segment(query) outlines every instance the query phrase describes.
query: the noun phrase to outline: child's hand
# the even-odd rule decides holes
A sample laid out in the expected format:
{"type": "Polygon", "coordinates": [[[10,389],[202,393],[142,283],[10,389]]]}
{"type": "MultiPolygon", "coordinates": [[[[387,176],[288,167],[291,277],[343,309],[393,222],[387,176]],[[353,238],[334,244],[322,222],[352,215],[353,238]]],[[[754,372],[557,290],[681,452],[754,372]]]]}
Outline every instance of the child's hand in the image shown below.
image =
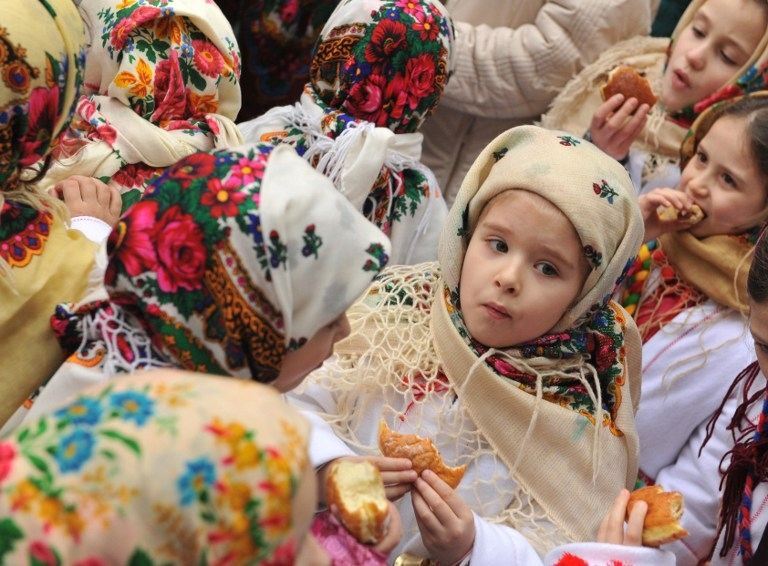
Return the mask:
{"type": "Polygon", "coordinates": [[[597,542],[630,546],[641,546],[643,525],[647,511],[647,504],[642,501],[636,503],[633,507],[625,530],[624,525],[627,505],[630,495],[629,490],[623,489],[616,498],[611,509],[604,518],[599,528],[597,542]]]}
{"type": "Polygon", "coordinates": [[[646,103],[639,106],[637,98],[631,98],[625,101],[623,94],[616,94],[600,105],[593,116],[590,127],[590,132],[593,143],[607,154],[617,160],[622,160],[627,156],[630,147],[645,126],[650,108],[646,103]]]}
{"type": "Polygon", "coordinates": [[[403,532],[401,518],[399,513],[393,503],[389,501],[389,511],[387,529],[385,536],[373,549],[387,556],[396,548],[402,538],[403,532]]]}
{"type": "Polygon", "coordinates": [[[109,186],[97,179],[90,177],[74,175],[55,185],[51,190],[62,200],[69,211],[71,217],[88,216],[98,218],[112,227],[116,225],[120,216],[122,202],[120,192],[113,186],[109,186]]]}
{"type": "Polygon", "coordinates": [[[461,560],[472,548],[475,536],[474,517],[471,509],[446,483],[430,470],[425,470],[414,484],[415,488],[412,492],[412,503],[422,540],[432,559],[441,564],[451,565],[461,560]]]}
{"type": "Polygon", "coordinates": [[[644,241],[650,241],[665,233],[690,228],[690,222],[686,221],[685,216],[691,212],[691,208],[694,202],[690,196],[681,191],[669,188],[658,188],[640,196],[638,202],[645,223],[645,236],[644,241]],[[683,213],[678,220],[663,221],[658,218],[657,211],[658,206],[665,206],[672,207],[683,213]]]}
{"type": "Polygon", "coordinates": [[[382,456],[374,456],[365,458],[378,467],[381,472],[385,487],[386,496],[391,501],[396,501],[406,493],[411,490],[418,476],[415,470],[412,469],[412,462],[406,458],[393,458],[382,456]]]}

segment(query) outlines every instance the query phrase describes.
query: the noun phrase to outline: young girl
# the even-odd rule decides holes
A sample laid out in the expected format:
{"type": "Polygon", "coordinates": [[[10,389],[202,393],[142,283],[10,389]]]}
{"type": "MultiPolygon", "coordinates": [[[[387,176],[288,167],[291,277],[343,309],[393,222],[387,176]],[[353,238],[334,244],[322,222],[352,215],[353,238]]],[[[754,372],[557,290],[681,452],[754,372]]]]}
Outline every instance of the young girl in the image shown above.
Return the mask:
{"type": "Polygon", "coordinates": [[[355,454],[376,456],[380,420],[398,432],[415,433],[432,439],[449,465],[467,465],[465,476],[455,491],[429,471],[416,478],[408,460],[377,458],[392,500],[410,491],[398,504],[406,533],[395,554],[410,553],[451,565],[468,555],[472,564],[529,563],[562,541],[592,540],[617,491],[633,484],[637,446],[632,414],[639,394],[639,340],[630,316],[607,299],[642,237],[642,222],[627,175],[617,163],[582,139],[529,126],[511,130],[490,143],[468,174],[442,235],[439,263],[397,268],[385,272],[351,311],[352,335],[337,346],[334,359],[312,375],[291,399],[308,412],[315,428],[311,450],[313,462],[319,467],[336,458],[355,454]]]}
{"type": "MultiPolygon", "coordinates": [[[[627,279],[623,302],[634,312],[643,340],[643,385],[637,423],[640,440],[640,479],[686,493],[686,478],[692,466],[699,466],[695,452],[684,448],[717,408],[731,382],[723,376],[735,375],[753,359],[754,352],[745,332],[742,312],[746,312],[746,275],[758,227],[768,216],[768,99],[747,97],[737,102],[713,108],[694,125],[694,134],[683,149],[684,168],[679,189],[657,189],[639,197],[646,223],[646,238],[662,235],[644,246],[627,279]],[[655,210],[661,203],[684,211],[697,204],[706,217],[688,230],[679,223],[659,223],[655,210]]],[[[687,512],[681,521],[691,535],[674,547],[680,564],[696,563],[708,552],[713,532],[716,506],[700,513],[687,512]]]]}
{"type": "MultiPolygon", "coordinates": [[[[358,213],[334,187],[287,146],[274,147],[261,144],[228,151],[194,154],[171,167],[153,185],[151,191],[122,218],[116,232],[104,290],[103,278],[96,277],[87,296],[71,309],[59,308],[52,322],[63,345],[74,353],[41,392],[31,410],[37,415],[66,402],[86,385],[138,369],[167,366],[276,383],[281,390],[294,386],[294,378],[280,376],[283,369],[293,376],[306,374],[328,357],[334,341],[348,332],[344,311],[357,298],[387,261],[388,242],[385,236],[358,213]]],[[[5,430],[11,430],[28,411],[22,407],[5,430]]]]}
{"type": "Polygon", "coordinates": [[[323,29],[311,65],[311,76],[300,101],[293,106],[275,108],[261,117],[239,126],[247,141],[274,140],[290,144],[320,171],[329,176],[337,187],[350,201],[392,239],[392,263],[414,263],[436,259],[438,238],[448,211],[432,172],[420,163],[422,135],[416,132],[440,100],[450,72],[453,29],[445,8],[436,0],[405,2],[398,0],[360,0],[340,3],[323,29]]]}
{"type": "Polygon", "coordinates": [[[71,2],[2,0],[0,6],[3,15],[0,40],[4,81],[0,81],[0,360],[0,426],[30,394],[56,371],[65,357],[50,327],[50,317],[59,302],[80,300],[88,282],[88,274],[93,267],[97,244],[104,239],[117,219],[120,206],[119,194],[97,181],[74,177],[59,187],[63,202],[35,188],[34,183],[40,172],[36,164],[49,156],[51,142],[68,123],[80,83],[80,54],[83,47],[83,28],[78,14],[71,2]]]}
{"type": "Polygon", "coordinates": [[[215,3],[204,0],[83,0],[76,2],[89,36],[85,56],[83,96],[78,100],[74,120],[59,141],[53,164],[41,184],[46,188],[74,174],[112,181],[124,194],[125,207],[136,202],[151,180],[166,168],[194,152],[238,146],[242,141],[234,122],[240,107],[240,61],[234,34],[229,23],[215,3]]]}
{"type": "Polygon", "coordinates": [[[315,476],[308,460],[309,427],[304,419],[282,402],[276,390],[254,383],[165,370],[131,376],[90,389],[58,411],[45,416],[0,441],[0,561],[4,564],[298,564],[319,564],[305,560],[312,547],[306,539],[316,500],[315,476]]]}
{"type": "Polygon", "coordinates": [[[676,186],[679,179],[679,148],[692,122],[713,103],[766,88],[765,71],[768,61],[768,4],[763,0],[694,0],[681,19],[671,40],[664,38],[636,38],[616,45],[574,79],[558,97],[542,120],[543,125],[582,134],[588,130],[595,144],[616,159],[624,161],[637,190],[643,192],[654,188],[676,186]],[[649,112],[646,105],[640,106],[635,98],[625,99],[619,94],[602,103],[599,86],[608,72],[619,64],[628,64],[645,73],[660,100],[649,112]]]}

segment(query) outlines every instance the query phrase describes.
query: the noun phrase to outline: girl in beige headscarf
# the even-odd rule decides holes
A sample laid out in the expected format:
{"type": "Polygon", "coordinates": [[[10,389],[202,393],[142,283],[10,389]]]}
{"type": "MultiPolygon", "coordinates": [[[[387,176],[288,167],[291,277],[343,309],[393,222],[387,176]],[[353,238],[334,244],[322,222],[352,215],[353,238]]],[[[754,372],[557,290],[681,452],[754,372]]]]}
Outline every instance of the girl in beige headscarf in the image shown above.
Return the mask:
{"type": "Polygon", "coordinates": [[[439,262],[387,269],[350,313],[352,335],[337,345],[335,358],[312,375],[292,399],[309,412],[317,431],[312,449],[315,466],[352,454],[376,456],[380,420],[399,432],[431,437],[449,466],[467,466],[456,491],[427,471],[420,478],[398,459],[377,458],[393,499],[411,492],[398,503],[406,534],[397,550],[453,564],[467,555],[472,564],[530,563],[561,542],[593,540],[600,520],[621,488],[633,485],[638,451],[633,414],[639,391],[639,341],[630,316],[608,298],[642,236],[642,221],[625,170],[590,144],[572,136],[530,126],[512,129],[489,144],[470,170],[442,235],[439,262]]]}

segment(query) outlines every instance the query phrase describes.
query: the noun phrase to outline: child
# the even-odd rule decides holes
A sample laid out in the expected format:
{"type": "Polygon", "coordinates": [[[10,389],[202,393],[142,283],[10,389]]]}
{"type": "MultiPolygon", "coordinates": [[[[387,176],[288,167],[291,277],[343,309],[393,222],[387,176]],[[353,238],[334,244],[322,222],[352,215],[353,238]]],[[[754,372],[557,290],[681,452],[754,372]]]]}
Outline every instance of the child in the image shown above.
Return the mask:
{"type": "MultiPolygon", "coordinates": [[[[749,97],[711,109],[695,124],[693,137],[683,150],[684,167],[679,190],[657,189],[640,197],[640,205],[646,220],[647,238],[662,234],[658,239],[645,245],[636,264],[629,271],[623,301],[634,313],[643,338],[643,389],[636,421],[640,438],[640,468],[642,481],[659,483],[665,488],[686,492],[685,477],[698,463],[695,452],[685,448],[716,409],[731,383],[725,376],[734,375],[754,358],[753,348],[746,338],[742,313],[746,313],[746,275],[758,227],[768,216],[768,99],[761,97],[749,97]],[[706,215],[704,220],[686,230],[680,224],[658,222],[656,206],[669,204],[684,212],[696,203],[706,215]]],[[[680,564],[697,563],[709,549],[713,532],[715,506],[706,513],[683,515],[683,525],[691,534],[675,550],[680,564]]]]}
{"type": "Polygon", "coordinates": [[[0,557],[2,564],[305,564],[302,551],[312,550],[307,535],[316,500],[315,478],[309,465],[307,450],[309,428],[305,420],[283,403],[274,389],[254,383],[165,370],[126,377],[92,388],[56,412],[47,415],[0,442],[0,557]]]}
{"type": "MultiPolygon", "coordinates": [[[[41,414],[66,402],[88,384],[138,369],[172,366],[196,371],[252,379],[286,390],[329,356],[333,343],[349,331],[343,313],[387,262],[388,242],[384,235],[361,216],[331,184],[286,146],[275,147],[262,144],[228,151],[194,154],[168,169],[119,223],[106,276],[106,292],[99,277],[81,304],[58,310],[52,322],[63,345],[74,353],[46,385],[32,407],[33,414],[41,414]]],[[[27,413],[23,407],[5,430],[12,430],[27,413]]]]}
{"type": "Polygon", "coordinates": [[[638,335],[629,315],[607,299],[642,237],[642,223],[625,170],[590,144],[565,134],[529,126],[512,129],[492,142],[475,161],[452,209],[440,244],[440,263],[395,268],[384,273],[349,313],[353,334],[337,346],[335,358],[311,376],[291,399],[308,413],[315,429],[310,450],[315,466],[352,454],[376,456],[379,421],[398,431],[432,438],[449,465],[468,465],[463,480],[455,491],[428,471],[418,479],[408,460],[375,457],[383,472],[391,500],[411,492],[397,503],[406,533],[395,553],[410,553],[451,565],[469,555],[472,564],[528,563],[562,542],[595,539],[598,525],[619,489],[633,485],[637,447],[632,414],[639,394],[638,335]]]}
{"type": "Polygon", "coordinates": [[[74,120],[59,141],[53,165],[41,183],[45,189],[74,174],[112,181],[125,195],[125,207],[136,202],[151,180],[166,168],[194,152],[237,146],[243,141],[233,122],[240,108],[239,55],[231,26],[215,3],[205,0],[133,0],[129,2],[113,0],[84,0],[76,2],[89,36],[85,56],[83,96],[78,101],[74,120]]]}
{"type": "Polygon", "coordinates": [[[595,144],[616,159],[624,161],[637,190],[643,192],[659,187],[676,187],[679,177],[679,148],[695,118],[715,102],[763,89],[766,85],[764,72],[768,63],[768,4],[763,0],[694,0],[681,19],[671,40],[664,38],[636,38],[616,45],[574,79],[558,97],[542,120],[544,126],[564,129],[580,134],[588,130],[595,144]],[[620,64],[627,64],[645,72],[660,100],[649,113],[647,105],[640,106],[635,98],[625,99],[619,94],[602,103],[599,86],[608,72],[620,64]]]}
{"type": "Polygon", "coordinates": [[[77,11],[70,1],[34,2],[2,0],[0,7],[3,17],[0,39],[3,49],[4,80],[0,82],[0,358],[0,425],[5,422],[21,403],[61,365],[64,356],[50,327],[50,316],[59,302],[80,300],[87,285],[88,273],[92,270],[97,246],[108,234],[119,213],[120,199],[114,190],[97,181],[75,177],[68,179],[59,187],[62,202],[34,186],[41,169],[35,165],[49,158],[51,141],[68,123],[79,86],[79,55],[83,47],[83,28],[77,11]]]}
{"type": "Polygon", "coordinates": [[[239,125],[247,141],[274,140],[290,144],[320,171],[329,176],[340,191],[375,224],[391,237],[393,249],[392,262],[409,264],[436,259],[438,241],[447,210],[432,172],[420,163],[422,135],[416,132],[439,101],[450,72],[453,28],[445,8],[436,0],[405,2],[398,0],[360,0],[340,3],[323,29],[311,65],[311,76],[300,101],[293,106],[274,108],[261,117],[239,125]]]}

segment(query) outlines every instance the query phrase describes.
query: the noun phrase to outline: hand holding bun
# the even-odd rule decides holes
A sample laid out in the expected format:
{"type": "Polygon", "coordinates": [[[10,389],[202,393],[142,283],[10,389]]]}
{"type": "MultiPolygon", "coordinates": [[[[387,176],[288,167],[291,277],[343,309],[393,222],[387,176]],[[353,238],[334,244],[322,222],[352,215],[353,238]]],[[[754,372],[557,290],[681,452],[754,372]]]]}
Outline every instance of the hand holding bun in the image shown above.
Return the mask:
{"type": "Polygon", "coordinates": [[[701,208],[697,205],[693,204],[689,212],[681,217],[681,211],[672,206],[659,206],[656,211],[658,219],[663,222],[672,222],[680,220],[692,226],[703,220],[704,214],[701,208]]]}
{"type": "Polygon", "coordinates": [[[336,508],[338,518],[347,530],[359,541],[365,544],[375,544],[382,540],[386,532],[386,524],[389,508],[380,471],[372,463],[363,460],[357,461],[343,459],[330,464],[326,476],[326,500],[329,507],[336,508]]]}
{"type": "Polygon", "coordinates": [[[465,472],[467,466],[451,467],[446,466],[433,442],[414,434],[401,434],[392,431],[382,420],[379,427],[379,445],[382,455],[393,458],[406,458],[411,460],[414,470],[420,475],[424,470],[429,469],[435,473],[453,489],[457,487],[465,472]]]}
{"type": "Polygon", "coordinates": [[[657,547],[684,537],[689,534],[678,522],[683,513],[683,496],[678,492],[665,492],[661,486],[655,485],[635,490],[630,495],[626,510],[627,518],[631,512],[633,505],[639,501],[647,502],[648,509],[645,519],[642,535],[642,542],[644,546],[657,547]]]}
{"type": "Polygon", "coordinates": [[[600,90],[604,101],[617,94],[623,94],[626,100],[630,98],[637,98],[639,105],[646,104],[650,107],[654,106],[658,100],[651,88],[650,84],[647,79],[636,70],[629,66],[624,65],[614,68],[609,74],[607,80],[600,90]]]}

